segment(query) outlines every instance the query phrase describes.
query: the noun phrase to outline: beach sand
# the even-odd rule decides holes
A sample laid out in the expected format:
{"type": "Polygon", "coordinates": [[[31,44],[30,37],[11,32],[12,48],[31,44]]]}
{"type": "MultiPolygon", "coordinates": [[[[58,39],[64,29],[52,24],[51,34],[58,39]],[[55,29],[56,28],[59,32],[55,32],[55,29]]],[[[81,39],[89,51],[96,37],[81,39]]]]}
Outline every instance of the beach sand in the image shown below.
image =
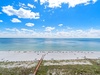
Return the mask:
{"type": "Polygon", "coordinates": [[[87,58],[92,59],[100,59],[100,51],[0,51],[0,61],[30,61],[39,60],[42,56],[43,55],[45,54],[44,60],[66,60],[79,59],[83,59],[87,58]]]}

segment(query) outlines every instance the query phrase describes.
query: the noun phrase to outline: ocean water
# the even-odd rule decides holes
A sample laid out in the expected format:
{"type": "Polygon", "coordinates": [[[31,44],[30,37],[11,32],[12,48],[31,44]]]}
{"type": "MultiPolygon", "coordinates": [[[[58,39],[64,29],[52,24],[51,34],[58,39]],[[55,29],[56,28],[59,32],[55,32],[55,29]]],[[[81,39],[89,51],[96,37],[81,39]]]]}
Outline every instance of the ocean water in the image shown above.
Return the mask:
{"type": "Polygon", "coordinates": [[[65,39],[61,38],[63,39],[59,38],[61,39],[55,38],[57,39],[51,38],[0,38],[0,51],[6,51],[10,50],[17,51],[15,50],[22,51],[20,50],[24,51],[28,50],[35,51],[100,51],[100,38],[96,39],[98,38],[73,38],[69,39],[67,38],[65,39]]]}

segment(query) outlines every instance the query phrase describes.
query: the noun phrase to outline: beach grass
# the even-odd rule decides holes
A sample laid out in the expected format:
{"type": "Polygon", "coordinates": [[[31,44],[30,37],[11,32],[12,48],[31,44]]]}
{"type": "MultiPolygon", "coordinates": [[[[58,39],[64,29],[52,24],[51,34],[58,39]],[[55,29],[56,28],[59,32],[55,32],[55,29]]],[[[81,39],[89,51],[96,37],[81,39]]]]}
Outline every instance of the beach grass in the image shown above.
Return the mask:
{"type": "MultiPolygon", "coordinates": [[[[69,65],[70,64],[64,65],[49,65],[45,66],[47,65],[44,66],[44,63],[49,62],[55,63],[66,62],[64,61],[69,62],[82,61],[84,60],[58,60],[60,61],[56,60],[52,60],[46,61],[48,60],[44,61],[43,62],[40,67],[36,75],[100,75],[100,60],[98,59],[86,59],[83,61],[87,61],[86,60],[90,62],[91,63],[93,64],[91,65],[87,65],[89,64],[85,65],[76,64],[72,65],[71,64],[69,65]]],[[[24,66],[20,67],[17,67],[17,66],[12,68],[4,67],[0,67],[0,75],[29,75],[33,74],[33,72],[35,68],[35,66],[27,67],[22,67],[24,66]]],[[[10,64],[11,65],[12,65],[16,62],[0,62],[0,64],[5,65],[6,65],[6,66],[10,64]]],[[[25,62],[20,62],[20,65],[26,63],[26,64],[30,62],[25,61],[27,62],[23,61],[25,62]]],[[[31,62],[30,66],[32,64],[31,62]]]]}

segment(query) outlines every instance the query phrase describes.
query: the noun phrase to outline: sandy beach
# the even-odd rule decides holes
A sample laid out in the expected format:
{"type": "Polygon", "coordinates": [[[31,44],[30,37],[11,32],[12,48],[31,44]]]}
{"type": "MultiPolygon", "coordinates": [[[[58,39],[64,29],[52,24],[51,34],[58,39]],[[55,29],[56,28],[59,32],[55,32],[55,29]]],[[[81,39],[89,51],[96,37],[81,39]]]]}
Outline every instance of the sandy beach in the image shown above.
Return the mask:
{"type": "Polygon", "coordinates": [[[41,56],[45,54],[44,60],[66,60],[79,59],[83,59],[87,58],[92,59],[100,59],[100,51],[0,51],[0,61],[31,61],[38,60],[42,57],[41,56]]]}

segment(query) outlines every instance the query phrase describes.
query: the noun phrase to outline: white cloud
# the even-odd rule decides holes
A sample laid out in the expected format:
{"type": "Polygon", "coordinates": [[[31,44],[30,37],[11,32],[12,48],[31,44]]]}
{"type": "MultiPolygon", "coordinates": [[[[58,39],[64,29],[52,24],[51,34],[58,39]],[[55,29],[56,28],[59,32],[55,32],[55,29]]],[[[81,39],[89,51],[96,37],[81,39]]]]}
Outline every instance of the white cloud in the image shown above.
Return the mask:
{"type": "Polygon", "coordinates": [[[62,24],[57,25],[60,27],[61,27],[64,25],[62,24]]]}
{"type": "Polygon", "coordinates": [[[93,0],[93,3],[96,3],[97,1],[98,0],[93,0]]]}
{"type": "Polygon", "coordinates": [[[44,25],[41,27],[46,27],[44,25]]]}
{"type": "Polygon", "coordinates": [[[15,28],[7,28],[4,30],[11,31],[10,34],[11,32],[22,33],[26,33],[28,32],[31,33],[29,32],[33,33],[34,31],[34,30],[23,28],[19,29],[15,28]]]}
{"type": "Polygon", "coordinates": [[[32,32],[33,34],[34,30],[23,28],[22,27],[21,31],[28,32],[32,32]]]}
{"type": "Polygon", "coordinates": [[[41,20],[44,22],[45,22],[45,20],[41,20]]]}
{"type": "Polygon", "coordinates": [[[21,21],[19,19],[15,18],[14,17],[11,21],[14,23],[20,23],[21,21]]]}
{"type": "Polygon", "coordinates": [[[34,0],[34,2],[38,2],[38,0],[34,0]]]}
{"type": "Polygon", "coordinates": [[[29,6],[31,8],[37,8],[33,5],[28,3],[27,6],[29,6]]]}
{"type": "Polygon", "coordinates": [[[100,38],[100,30],[99,29],[95,29],[91,28],[87,30],[78,29],[78,30],[63,31],[51,32],[37,32],[33,30],[24,28],[19,29],[15,28],[11,28],[13,29],[9,28],[4,29],[7,31],[2,30],[4,31],[0,31],[0,37],[24,37],[28,38],[26,37],[34,38],[38,38],[36,37],[41,38],[100,38]]]}
{"type": "Polygon", "coordinates": [[[20,3],[19,1],[19,6],[27,6],[23,3],[20,3]]]}
{"type": "Polygon", "coordinates": [[[26,23],[25,25],[29,27],[33,27],[34,25],[34,23],[26,23]]]}
{"type": "Polygon", "coordinates": [[[47,27],[46,26],[45,31],[50,32],[56,28],[54,27],[47,27]]]}
{"type": "Polygon", "coordinates": [[[4,6],[2,7],[2,11],[8,15],[9,16],[11,16],[15,15],[19,17],[17,18],[25,18],[28,19],[26,18],[33,19],[39,19],[40,16],[39,13],[32,12],[31,10],[27,10],[22,8],[18,9],[18,10],[13,8],[13,6],[7,5],[9,6],[4,6]]]}
{"type": "Polygon", "coordinates": [[[22,8],[28,8],[24,3],[20,3],[19,1],[19,6],[22,8]]]}
{"type": "Polygon", "coordinates": [[[75,30],[65,31],[61,31],[56,33],[56,36],[60,37],[64,37],[67,38],[65,37],[70,38],[100,38],[100,30],[92,29],[84,30],[78,29],[80,30],[75,30]]]}
{"type": "Polygon", "coordinates": [[[68,7],[75,7],[77,5],[82,4],[87,5],[85,4],[90,4],[92,1],[94,3],[98,1],[96,0],[40,0],[41,4],[42,6],[42,4],[46,4],[47,7],[47,4],[45,3],[49,3],[48,7],[52,8],[57,7],[61,7],[62,3],[67,4],[68,4],[68,7]]]}
{"type": "Polygon", "coordinates": [[[11,28],[13,29],[7,28],[5,30],[13,32],[21,32],[16,28],[11,28]]]}
{"type": "Polygon", "coordinates": [[[67,26],[67,28],[68,30],[73,29],[71,27],[67,26]]]}
{"type": "Polygon", "coordinates": [[[0,20],[0,22],[3,22],[3,20],[0,20]]]}
{"type": "Polygon", "coordinates": [[[25,38],[29,37],[33,37],[32,33],[33,34],[35,34],[34,30],[22,28],[23,29],[12,28],[8,28],[4,29],[7,30],[0,33],[1,36],[0,37],[12,37],[13,38],[20,37],[24,38],[25,36],[25,38]]]}

